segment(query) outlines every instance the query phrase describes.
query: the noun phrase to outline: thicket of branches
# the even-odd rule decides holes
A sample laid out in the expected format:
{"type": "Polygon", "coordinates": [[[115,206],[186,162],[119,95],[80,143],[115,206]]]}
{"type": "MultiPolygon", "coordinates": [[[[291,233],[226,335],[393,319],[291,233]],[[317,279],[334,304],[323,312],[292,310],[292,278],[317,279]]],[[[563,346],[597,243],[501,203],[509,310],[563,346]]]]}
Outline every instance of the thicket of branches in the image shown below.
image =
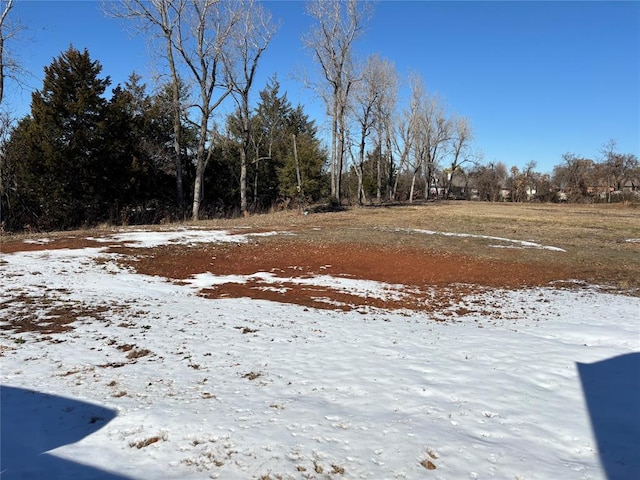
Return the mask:
{"type": "MultiPolygon", "coordinates": [[[[331,127],[327,150],[322,147],[317,128],[301,105],[291,105],[274,76],[265,86],[254,86],[255,70],[277,28],[268,12],[252,0],[225,2],[214,0],[128,0],[106,3],[110,15],[130,21],[157,40],[158,64],[168,72],[166,82],[147,87],[134,72],[125,84],[113,86],[99,63],[85,52],[71,47],[46,67],[42,88],[32,94],[30,115],[14,121],[4,112],[0,124],[0,222],[3,230],[62,229],[101,223],[150,223],[176,219],[236,215],[287,207],[307,208],[312,202],[361,203],[429,200],[446,198],[491,201],[614,201],[638,199],[640,168],[636,155],[617,152],[614,141],[606,144],[597,160],[566,154],[551,175],[537,172],[535,161],[521,169],[482,161],[482,154],[474,149],[471,119],[451,113],[438,95],[428,92],[421,76],[409,74],[410,97],[405,108],[399,106],[398,91],[401,80],[392,61],[374,55],[358,60],[353,49],[373,11],[371,3],[354,0],[311,0],[306,7],[316,26],[302,39],[319,68],[314,80],[304,79],[324,100],[331,127]],[[233,113],[222,115],[217,112],[222,102],[235,102],[233,113]],[[261,87],[257,103],[250,104],[250,92],[261,87]]],[[[0,22],[0,108],[5,78],[18,78],[19,66],[5,51],[5,45],[18,29],[8,21],[13,1],[3,1],[0,22]]]]}

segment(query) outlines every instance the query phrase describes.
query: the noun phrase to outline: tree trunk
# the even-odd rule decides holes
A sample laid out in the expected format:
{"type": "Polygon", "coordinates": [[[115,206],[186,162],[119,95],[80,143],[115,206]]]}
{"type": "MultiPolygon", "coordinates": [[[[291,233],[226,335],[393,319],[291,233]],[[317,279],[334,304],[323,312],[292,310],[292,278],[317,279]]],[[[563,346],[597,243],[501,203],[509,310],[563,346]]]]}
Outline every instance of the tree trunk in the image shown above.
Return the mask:
{"type": "Polygon", "coordinates": [[[164,2],[159,9],[161,17],[161,26],[166,42],[166,48],[167,60],[170,68],[172,84],[172,104],[173,126],[174,137],[173,144],[175,157],[176,177],[176,199],[181,217],[185,213],[182,166],[181,143],[181,116],[180,93],[180,82],[176,67],[173,53],[172,34],[168,27],[169,23],[166,4],[164,2]]]}
{"type": "Polygon", "coordinates": [[[301,175],[297,150],[297,143],[296,136],[297,135],[293,134],[293,150],[296,170],[297,188],[299,195],[303,195],[302,186],[301,175]]]}
{"type": "Polygon", "coordinates": [[[410,190],[409,203],[413,203],[413,199],[414,193],[415,184],[417,173],[415,170],[412,179],[412,181],[410,190]]]}
{"type": "Polygon", "coordinates": [[[345,134],[346,132],[344,122],[344,113],[341,108],[338,128],[339,128],[337,156],[336,181],[336,195],[335,197],[339,204],[341,200],[341,192],[342,176],[344,156],[345,146],[345,134]]]}
{"type": "Polygon", "coordinates": [[[248,217],[249,215],[247,208],[247,158],[246,149],[243,143],[243,147],[240,152],[241,161],[240,180],[240,197],[241,195],[240,204],[241,212],[244,217],[248,217]]]}
{"type": "Polygon", "coordinates": [[[176,178],[176,197],[179,211],[181,216],[184,214],[184,204],[183,181],[182,165],[181,144],[181,112],[179,86],[179,78],[175,66],[170,39],[167,39],[167,47],[168,59],[171,71],[172,81],[172,99],[173,121],[173,128],[174,136],[173,145],[175,156],[176,178]]]}
{"type": "MultiPolygon", "coordinates": [[[[366,126],[362,126],[361,134],[358,163],[356,170],[357,175],[358,179],[358,185],[357,196],[359,204],[363,205],[366,201],[363,185],[364,166],[366,143],[366,126]]],[[[378,163],[378,169],[379,167],[379,161],[378,163]]]]}
{"type": "Polygon", "coordinates": [[[203,178],[203,172],[204,170],[202,162],[198,162],[196,168],[196,174],[194,184],[194,195],[192,207],[192,218],[195,222],[199,219],[199,215],[200,205],[202,198],[202,194],[203,190],[202,186],[203,178]]]}
{"type": "Polygon", "coordinates": [[[4,68],[4,34],[0,31],[0,103],[1,105],[3,100],[4,84],[4,79],[5,75],[4,68]]]}
{"type": "MultiPolygon", "coordinates": [[[[209,156],[205,156],[205,143],[208,137],[208,120],[210,116],[210,111],[204,108],[200,124],[200,131],[196,153],[196,177],[194,183],[194,193],[192,211],[192,221],[198,221],[199,219],[200,205],[203,198],[204,182],[204,174],[209,156]]],[[[213,142],[212,137],[208,141],[213,142]]]]}
{"type": "Polygon", "coordinates": [[[337,154],[338,120],[337,105],[337,93],[334,92],[334,103],[332,123],[331,156],[330,174],[331,178],[331,197],[334,198],[339,199],[339,194],[336,193],[338,189],[336,180],[337,160],[338,155],[337,154]]]}
{"type": "Polygon", "coordinates": [[[254,174],[253,195],[253,202],[252,209],[254,212],[257,210],[258,204],[258,189],[259,167],[259,160],[260,160],[256,154],[255,170],[254,174]]]}

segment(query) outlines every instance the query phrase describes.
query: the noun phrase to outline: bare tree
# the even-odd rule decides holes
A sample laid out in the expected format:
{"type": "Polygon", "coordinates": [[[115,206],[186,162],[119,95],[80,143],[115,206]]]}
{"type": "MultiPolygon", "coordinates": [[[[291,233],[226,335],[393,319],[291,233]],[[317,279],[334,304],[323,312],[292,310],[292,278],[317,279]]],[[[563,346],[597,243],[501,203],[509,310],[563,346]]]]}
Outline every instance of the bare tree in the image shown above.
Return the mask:
{"type": "Polygon", "coordinates": [[[196,171],[193,196],[192,217],[194,221],[199,219],[200,207],[204,190],[203,182],[205,169],[212,156],[214,145],[211,122],[214,112],[232,91],[233,85],[230,74],[230,50],[235,28],[239,23],[243,4],[216,0],[192,0],[183,14],[182,21],[178,22],[177,31],[173,39],[173,43],[198,91],[197,100],[190,108],[196,113],[190,116],[190,121],[198,130],[196,149],[196,171]]]}
{"type": "Polygon", "coordinates": [[[174,39],[186,5],[186,0],[121,0],[120,2],[104,1],[103,8],[106,14],[117,18],[121,18],[137,22],[137,28],[144,33],[150,31],[163,42],[164,48],[163,54],[169,67],[171,79],[173,131],[173,145],[175,158],[176,178],[176,195],[179,209],[182,213],[184,206],[184,201],[181,144],[181,121],[183,109],[180,96],[181,81],[178,74],[177,62],[174,56],[174,39]]]}
{"type": "MultiPolygon", "coordinates": [[[[402,173],[409,162],[410,154],[413,148],[415,122],[411,110],[406,110],[398,117],[398,119],[395,123],[394,134],[389,136],[393,139],[393,151],[397,153],[399,158],[398,167],[398,172],[402,173]]],[[[397,199],[397,193],[400,176],[401,175],[397,174],[393,183],[392,193],[390,195],[390,199],[397,199]]]]}
{"type": "Polygon", "coordinates": [[[351,111],[353,117],[358,126],[359,132],[357,161],[355,167],[358,179],[357,196],[360,204],[366,203],[366,197],[363,187],[364,168],[367,139],[371,133],[377,118],[375,114],[377,110],[377,105],[380,97],[379,66],[381,62],[380,57],[376,56],[368,57],[363,69],[361,81],[358,82],[354,91],[354,99],[351,111]]]}
{"type": "Polygon", "coordinates": [[[412,177],[409,198],[409,202],[412,203],[414,195],[416,178],[418,174],[423,166],[426,154],[424,125],[424,121],[426,113],[425,103],[426,93],[422,78],[412,74],[409,79],[411,94],[410,106],[407,113],[408,117],[406,124],[406,134],[405,145],[410,145],[409,149],[405,149],[407,156],[407,162],[410,162],[409,157],[413,151],[413,162],[411,163],[412,173],[412,177]]]}
{"type": "Polygon", "coordinates": [[[6,178],[7,174],[7,167],[5,164],[4,146],[8,140],[13,122],[13,119],[9,111],[5,109],[3,104],[6,78],[10,78],[17,79],[17,73],[21,70],[19,64],[12,58],[8,54],[6,47],[6,42],[16,36],[22,29],[21,25],[10,21],[9,16],[14,4],[14,0],[2,0],[0,3],[0,108],[0,150],[0,232],[2,232],[4,227],[3,214],[3,206],[5,199],[9,207],[9,197],[6,192],[8,182],[6,178]]]}
{"type": "Polygon", "coordinates": [[[0,0],[0,105],[4,101],[5,82],[8,77],[20,85],[23,85],[22,78],[28,73],[23,67],[17,59],[10,54],[6,47],[6,42],[10,40],[16,40],[26,28],[19,22],[9,17],[14,4],[14,0],[0,0]]]}
{"type": "Polygon", "coordinates": [[[525,166],[522,172],[520,171],[517,166],[512,166],[510,170],[510,175],[508,181],[511,199],[512,202],[531,201],[537,192],[537,184],[540,177],[535,171],[536,165],[536,161],[530,161],[525,166]]]}
{"type": "Polygon", "coordinates": [[[602,170],[605,177],[604,182],[609,188],[607,188],[607,202],[611,202],[611,195],[612,191],[621,193],[626,182],[629,181],[637,180],[639,164],[636,156],[632,154],[623,154],[617,151],[617,143],[612,139],[607,142],[602,148],[603,159],[602,164],[602,170]]]}
{"type": "Polygon", "coordinates": [[[413,144],[414,154],[412,186],[410,198],[411,201],[414,190],[415,182],[420,173],[424,176],[424,198],[428,200],[434,180],[437,166],[445,151],[447,143],[451,139],[452,122],[446,115],[442,101],[437,95],[429,96],[426,91],[422,78],[413,74],[410,78],[410,84],[412,89],[413,131],[413,144]]]}
{"type": "Polygon", "coordinates": [[[373,127],[377,133],[377,141],[379,148],[376,166],[376,197],[378,202],[382,202],[382,179],[383,169],[386,169],[387,181],[388,199],[393,200],[392,189],[394,167],[393,152],[392,148],[393,120],[397,104],[398,75],[394,64],[388,60],[373,56],[373,65],[374,77],[378,86],[378,93],[375,104],[375,121],[373,127]]]}
{"type": "Polygon", "coordinates": [[[459,117],[452,120],[452,133],[449,139],[450,145],[450,162],[445,180],[446,181],[444,197],[448,198],[451,191],[454,176],[461,172],[461,166],[466,163],[471,162],[472,158],[469,151],[470,144],[473,137],[472,130],[469,120],[465,117],[459,117]]]}
{"type": "Polygon", "coordinates": [[[591,186],[595,171],[595,162],[590,159],[577,156],[571,153],[566,153],[562,155],[564,163],[555,167],[553,172],[554,180],[566,194],[570,201],[583,201],[590,198],[589,187],[591,186]]]}
{"type": "Polygon", "coordinates": [[[6,62],[5,42],[12,32],[7,32],[7,17],[13,5],[13,0],[1,1],[0,24],[0,104],[2,103],[4,96],[4,86],[6,62]]]}
{"type": "MultiPolygon", "coordinates": [[[[174,114],[174,136],[177,161],[176,166],[180,169],[180,121],[184,111],[188,109],[191,113],[185,117],[198,131],[196,150],[196,171],[192,212],[192,219],[198,220],[203,192],[204,171],[211,157],[214,145],[211,122],[214,111],[232,91],[233,85],[230,78],[229,65],[230,42],[235,27],[238,23],[243,4],[216,0],[125,0],[121,3],[106,8],[109,13],[118,17],[140,20],[142,29],[152,27],[165,42],[165,54],[172,74],[174,114]],[[180,81],[178,73],[181,69],[180,63],[197,91],[193,105],[180,105],[180,81]]],[[[182,180],[179,173],[178,181],[182,180]]]]}
{"type": "Polygon", "coordinates": [[[424,118],[424,131],[426,147],[425,168],[424,167],[425,181],[425,199],[429,198],[438,165],[442,157],[446,152],[446,147],[452,135],[452,122],[446,115],[443,104],[438,96],[435,95],[428,98],[426,115],[424,118]]]}
{"type": "Polygon", "coordinates": [[[239,19],[239,28],[236,29],[233,37],[234,51],[238,58],[236,63],[237,69],[230,65],[229,69],[232,73],[231,78],[234,96],[239,107],[242,135],[240,186],[241,202],[240,208],[243,215],[248,215],[247,202],[247,165],[252,136],[251,127],[251,115],[249,103],[249,96],[253,83],[257,67],[261,56],[267,47],[277,28],[273,22],[271,14],[253,0],[247,0],[243,2],[239,19]]]}
{"type": "Polygon", "coordinates": [[[320,67],[327,83],[321,94],[327,107],[327,111],[332,120],[331,135],[331,196],[338,201],[340,200],[341,180],[345,150],[346,123],[345,118],[351,89],[355,80],[352,58],[353,54],[353,43],[362,33],[364,23],[369,19],[373,10],[373,3],[359,0],[312,0],[307,5],[307,12],[317,21],[317,25],[305,36],[304,41],[320,67]]]}
{"type": "Polygon", "coordinates": [[[507,176],[507,170],[505,165],[501,162],[493,163],[493,162],[486,165],[476,165],[470,174],[472,182],[476,189],[480,200],[494,202],[501,199],[501,191],[507,176]]]}

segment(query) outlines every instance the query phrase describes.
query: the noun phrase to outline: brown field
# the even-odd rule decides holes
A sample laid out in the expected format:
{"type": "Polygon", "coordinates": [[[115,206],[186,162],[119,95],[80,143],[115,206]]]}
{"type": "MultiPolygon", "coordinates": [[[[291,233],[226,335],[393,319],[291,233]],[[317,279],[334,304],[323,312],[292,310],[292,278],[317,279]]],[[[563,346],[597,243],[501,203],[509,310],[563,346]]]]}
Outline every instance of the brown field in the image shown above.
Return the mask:
{"type": "MultiPolygon", "coordinates": [[[[637,295],[640,290],[640,209],[627,205],[568,205],[500,204],[461,202],[440,202],[426,205],[354,208],[339,212],[302,214],[296,210],[237,219],[204,221],[186,226],[232,230],[239,233],[254,231],[284,231],[296,234],[258,237],[249,244],[227,245],[205,244],[193,247],[174,245],[140,251],[121,251],[135,256],[135,261],[122,260],[142,273],[156,274],[179,280],[204,271],[222,274],[248,274],[260,271],[279,271],[290,276],[293,268],[296,276],[319,274],[329,267],[332,274],[417,286],[448,286],[460,284],[482,287],[522,287],[579,281],[637,295]],[[517,243],[488,239],[483,236],[530,242],[562,249],[521,248],[517,243]],[[440,232],[436,234],[417,233],[415,229],[440,232]],[[443,232],[468,236],[443,235],[443,232]]],[[[89,244],[85,237],[111,233],[112,229],[103,228],[86,232],[63,232],[43,235],[56,240],[45,247],[23,243],[24,238],[38,235],[3,236],[0,248],[5,253],[23,249],[74,247],[89,244]]],[[[253,296],[315,305],[307,293],[291,289],[286,300],[280,295],[247,285],[227,285],[207,294],[215,296],[253,296]]],[[[170,225],[152,228],[175,228],[183,225],[170,225]]]]}

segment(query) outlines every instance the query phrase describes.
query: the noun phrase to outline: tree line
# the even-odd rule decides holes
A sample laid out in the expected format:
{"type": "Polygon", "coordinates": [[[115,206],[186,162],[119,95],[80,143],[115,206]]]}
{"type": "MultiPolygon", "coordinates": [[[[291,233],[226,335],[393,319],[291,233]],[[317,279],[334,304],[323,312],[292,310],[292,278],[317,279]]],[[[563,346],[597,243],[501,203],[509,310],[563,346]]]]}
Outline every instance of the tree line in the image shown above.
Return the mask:
{"type": "MultiPolygon", "coordinates": [[[[174,146],[175,136],[171,118],[172,102],[171,85],[166,85],[153,95],[147,94],[147,88],[134,72],[125,84],[114,87],[110,99],[104,97],[111,80],[101,76],[101,64],[91,59],[89,52],[70,48],[46,67],[43,88],[32,93],[31,114],[18,121],[3,147],[3,199],[7,229],[19,229],[28,226],[35,229],[70,228],[98,222],[123,223],[151,223],[179,218],[186,213],[180,207],[192,201],[191,197],[179,198],[193,190],[197,176],[197,158],[199,147],[198,126],[182,118],[180,126],[180,167],[176,166],[174,146]],[[179,169],[181,179],[182,191],[175,187],[179,169]]],[[[325,174],[323,168],[326,153],[322,150],[314,122],[309,119],[301,106],[293,106],[280,91],[278,81],[273,78],[261,93],[256,110],[250,118],[252,135],[248,146],[244,144],[245,124],[239,109],[227,116],[225,127],[218,132],[214,142],[206,146],[208,167],[201,180],[207,187],[202,194],[201,207],[207,217],[239,214],[240,197],[239,184],[241,152],[246,149],[248,185],[246,197],[247,209],[264,210],[282,199],[294,197],[298,200],[317,201],[324,195],[325,174]]]]}
{"type": "MultiPolygon", "coordinates": [[[[99,223],[149,223],[175,219],[243,215],[276,207],[303,206],[323,200],[333,204],[428,200],[442,198],[521,201],[615,201],[636,190],[640,174],[636,155],[618,153],[613,142],[605,147],[601,162],[567,154],[551,175],[537,173],[533,161],[522,170],[482,161],[482,155],[474,149],[471,119],[450,113],[439,96],[428,92],[420,75],[409,74],[410,99],[402,110],[397,99],[400,78],[392,62],[377,55],[358,60],[353,49],[373,11],[373,3],[354,0],[313,0],[305,4],[315,26],[302,39],[319,69],[317,77],[301,79],[323,99],[330,122],[329,146],[324,149],[316,126],[301,105],[291,105],[274,75],[262,89],[256,104],[251,104],[256,69],[278,27],[267,10],[254,0],[223,2],[215,0],[125,0],[105,3],[107,14],[127,21],[157,40],[158,61],[168,73],[168,80],[149,89],[134,72],[124,85],[112,86],[99,61],[72,46],[46,67],[42,88],[32,93],[30,114],[12,123],[4,116],[0,148],[0,221],[6,230],[70,228],[99,223]],[[234,105],[231,114],[218,114],[222,103],[234,105]]],[[[0,22],[0,106],[5,75],[16,76],[15,64],[6,60],[4,44],[16,31],[5,23],[14,0],[5,0],[0,22]]]]}

